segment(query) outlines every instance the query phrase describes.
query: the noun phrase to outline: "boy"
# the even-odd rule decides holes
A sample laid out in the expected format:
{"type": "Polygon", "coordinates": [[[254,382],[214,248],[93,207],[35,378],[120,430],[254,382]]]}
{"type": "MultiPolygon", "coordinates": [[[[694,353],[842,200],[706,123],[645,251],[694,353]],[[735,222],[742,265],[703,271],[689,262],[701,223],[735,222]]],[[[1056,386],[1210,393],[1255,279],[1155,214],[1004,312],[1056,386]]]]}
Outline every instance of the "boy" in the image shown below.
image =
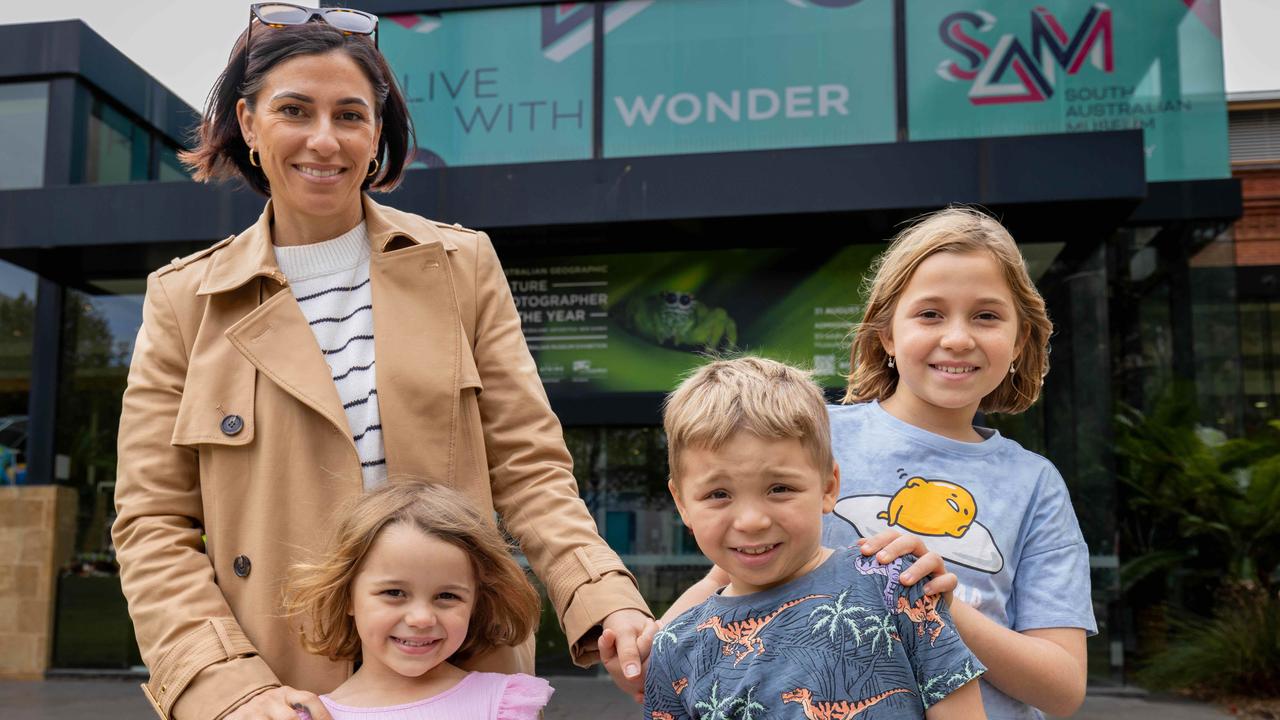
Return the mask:
{"type": "Polygon", "coordinates": [[[669,486],[679,512],[704,554],[731,577],[727,587],[666,625],[654,639],[645,689],[645,720],[765,718],[985,718],[976,679],[984,670],[954,632],[948,611],[938,598],[896,582],[904,562],[884,566],[852,549],[831,550],[820,546],[822,515],[833,510],[839,485],[823,394],[805,372],[771,360],[747,357],[710,362],[686,380],[668,397],[664,410],[671,474],[669,486]]]}

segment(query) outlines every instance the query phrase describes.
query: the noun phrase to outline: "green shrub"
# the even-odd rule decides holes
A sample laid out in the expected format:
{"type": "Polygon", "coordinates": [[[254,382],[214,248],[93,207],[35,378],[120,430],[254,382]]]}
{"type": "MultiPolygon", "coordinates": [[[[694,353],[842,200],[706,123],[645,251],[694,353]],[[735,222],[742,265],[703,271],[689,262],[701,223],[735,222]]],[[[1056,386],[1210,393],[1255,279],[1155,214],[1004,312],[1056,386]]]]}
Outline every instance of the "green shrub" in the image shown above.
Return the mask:
{"type": "Polygon", "coordinates": [[[1121,482],[1126,510],[1120,529],[1124,560],[1120,569],[1121,588],[1135,614],[1154,621],[1140,629],[1138,682],[1155,688],[1193,690],[1210,697],[1238,694],[1254,697],[1280,696],[1280,489],[1280,423],[1275,422],[1248,437],[1231,439],[1217,431],[1197,425],[1193,394],[1175,387],[1148,413],[1125,407],[1117,416],[1121,482]]]}
{"type": "Polygon", "coordinates": [[[1171,630],[1168,647],[1164,651],[1152,656],[1144,668],[1137,673],[1137,679],[1144,686],[1166,690],[1189,689],[1208,696],[1241,695],[1256,697],[1280,697],[1280,599],[1243,590],[1220,603],[1213,617],[1202,618],[1184,614],[1174,614],[1170,621],[1171,630]]]}

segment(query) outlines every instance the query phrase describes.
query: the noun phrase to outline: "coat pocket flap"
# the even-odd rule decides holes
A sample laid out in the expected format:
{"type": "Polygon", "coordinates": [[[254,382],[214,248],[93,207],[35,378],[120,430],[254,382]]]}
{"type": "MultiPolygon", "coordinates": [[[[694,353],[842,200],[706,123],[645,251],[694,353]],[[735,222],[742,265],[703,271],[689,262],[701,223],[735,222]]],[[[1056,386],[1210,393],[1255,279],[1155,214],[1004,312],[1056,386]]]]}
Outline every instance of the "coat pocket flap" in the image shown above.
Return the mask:
{"type": "Polygon", "coordinates": [[[171,444],[190,446],[205,444],[233,446],[245,445],[253,441],[255,432],[254,412],[256,369],[228,342],[222,340],[220,349],[194,353],[189,368],[171,439],[171,444]]]}

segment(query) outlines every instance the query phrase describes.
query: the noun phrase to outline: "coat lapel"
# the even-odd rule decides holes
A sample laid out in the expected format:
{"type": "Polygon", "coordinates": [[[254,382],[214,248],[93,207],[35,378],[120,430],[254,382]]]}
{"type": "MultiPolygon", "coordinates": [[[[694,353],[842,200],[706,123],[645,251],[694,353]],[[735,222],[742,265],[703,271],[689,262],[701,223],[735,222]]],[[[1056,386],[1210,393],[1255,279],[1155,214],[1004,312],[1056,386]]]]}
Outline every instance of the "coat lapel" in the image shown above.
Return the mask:
{"type": "Polygon", "coordinates": [[[279,291],[227,330],[226,337],[261,373],[289,394],[323,416],[340,431],[340,435],[347,438],[355,452],[348,421],[329,368],[306,319],[291,291],[279,291]]]}
{"type": "MultiPolygon", "coordinates": [[[[292,293],[286,290],[279,290],[228,328],[224,336],[256,369],[286,392],[323,416],[350,440],[351,433],[335,384],[312,331],[292,293]]],[[[286,279],[277,264],[271,242],[272,204],[269,200],[258,222],[216,254],[198,292],[202,296],[226,296],[253,291],[245,285],[251,282],[285,285],[286,279]]]]}
{"type": "MultiPolygon", "coordinates": [[[[371,251],[370,274],[373,299],[377,390],[389,476],[405,475],[453,484],[463,334],[448,256],[458,247],[429,221],[376,204],[366,195],[363,200],[371,251]]],[[[226,330],[226,338],[262,374],[305,405],[322,415],[350,441],[350,428],[328,365],[293,294],[281,289],[226,330]]],[[[203,296],[227,293],[252,282],[286,284],[275,260],[270,233],[272,211],[270,201],[257,223],[216,254],[198,293],[203,296]]]]}

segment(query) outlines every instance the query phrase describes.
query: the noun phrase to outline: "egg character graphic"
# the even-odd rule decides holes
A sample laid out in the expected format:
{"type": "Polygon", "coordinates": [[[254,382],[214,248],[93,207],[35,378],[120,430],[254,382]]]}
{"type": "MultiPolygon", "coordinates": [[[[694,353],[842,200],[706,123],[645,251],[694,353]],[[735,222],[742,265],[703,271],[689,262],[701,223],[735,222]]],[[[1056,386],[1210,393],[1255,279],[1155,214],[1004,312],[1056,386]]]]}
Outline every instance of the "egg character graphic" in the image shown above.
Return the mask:
{"type": "Polygon", "coordinates": [[[960,481],[926,478],[929,473],[911,472],[899,467],[896,489],[892,495],[874,493],[850,495],[839,498],[834,509],[835,517],[849,523],[860,537],[870,537],[890,529],[927,538],[926,545],[950,562],[985,573],[997,574],[1005,567],[1003,555],[990,529],[980,521],[978,499],[960,481]]]}
{"type": "Polygon", "coordinates": [[[919,535],[961,537],[968,531],[976,516],[976,503],[971,493],[962,486],[942,480],[930,480],[917,476],[909,479],[906,483],[890,500],[888,509],[877,513],[877,519],[886,520],[890,527],[896,526],[919,535]]]}

